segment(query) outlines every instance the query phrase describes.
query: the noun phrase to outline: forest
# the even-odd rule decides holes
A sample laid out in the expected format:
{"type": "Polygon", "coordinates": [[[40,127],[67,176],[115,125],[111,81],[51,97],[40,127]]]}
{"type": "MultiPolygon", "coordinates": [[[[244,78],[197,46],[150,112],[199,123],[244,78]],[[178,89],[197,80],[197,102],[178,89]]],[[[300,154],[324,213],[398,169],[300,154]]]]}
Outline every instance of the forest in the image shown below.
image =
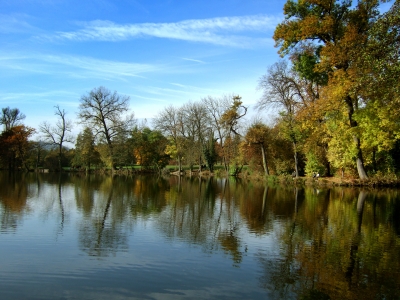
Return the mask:
{"type": "Polygon", "coordinates": [[[261,118],[245,121],[249,107],[245,106],[240,95],[207,96],[197,101],[189,101],[181,106],[163,107],[151,122],[138,122],[129,107],[129,97],[101,86],[93,89],[81,97],[76,121],[83,129],[76,137],[72,136],[73,121],[69,119],[65,110],[56,105],[54,111],[57,118],[55,125],[45,121],[37,129],[24,125],[25,114],[18,108],[3,107],[0,114],[0,169],[25,171],[46,169],[51,171],[72,170],[76,171],[132,169],[139,167],[143,171],[163,172],[167,166],[174,165],[176,171],[197,170],[236,176],[253,173],[262,176],[311,176],[315,173],[325,176],[355,178],[366,181],[372,178],[396,178],[400,173],[400,1],[361,0],[357,1],[311,0],[288,0],[284,6],[284,19],[276,28],[273,36],[281,59],[269,67],[255,84],[263,93],[256,106],[261,114],[271,110],[276,112],[274,119],[267,122],[261,118]],[[390,9],[381,13],[379,5],[385,2],[392,3],[390,9]]]}

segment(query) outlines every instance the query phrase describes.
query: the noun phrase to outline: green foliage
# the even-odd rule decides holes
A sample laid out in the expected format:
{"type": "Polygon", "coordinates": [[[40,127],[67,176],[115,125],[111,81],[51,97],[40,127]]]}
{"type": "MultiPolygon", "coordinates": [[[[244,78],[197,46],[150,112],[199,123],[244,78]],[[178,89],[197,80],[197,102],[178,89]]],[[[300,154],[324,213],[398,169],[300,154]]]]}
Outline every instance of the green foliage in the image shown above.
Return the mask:
{"type": "Polygon", "coordinates": [[[88,170],[93,167],[100,165],[101,163],[100,153],[97,150],[95,146],[95,138],[91,129],[87,127],[78,135],[75,146],[75,154],[72,160],[72,165],[76,167],[82,167],[88,170]]]}
{"type": "Polygon", "coordinates": [[[353,142],[353,134],[352,129],[347,126],[344,122],[340,120],[341,114],[335,115],[331,114],[331,118],[327,120],[327,127],[328,134],[332,137],[328,144],[329,148],[327,156],[329,160],[335,168],[340,169],[355,169],[355,159],[357,156],[357,150],[356,146],[353,142]]]}
{"type": "Polygon", "coordinates": [[[120,167],[133,165],[135,162],[135,158],[133,154],[131,149],[131,145],[129,143],[129,136],[128,132],[122,131],[115,135],[113,142],[113,154],[112,152],[114,166],[118,166],[120,167]]]}
{"type": "Polygon", "coordinates": [[[286,160],[280,159],[282,158],[278,158],[274,160],[275,170],[276,175],[289,174],[291,174],[293,171],[293,161],[286,160]]]}
{"type": "MultiPolygon", "coordinates": [[[[298,54],[293,60],[293,67],[295,71],[303,78],[309,81],[317,84],[322,86],[328,84],[328,74],[325,72],[316,71],[316,67],[319,61],[319,50],[315,50],[314,53],[306,51],[298,54]]],[[[320,49],[320,47],[317,48],[320,49]]]]}
{"type": "Polygon", "coordinates": [[[323,175],[325,175],[325,168],[323,164],[319,161],[317,157],[314,153],[310,151],[306,155],[306,161],[305,172],[307,176],[312,176],[314,172],[317,173],[318,173],[322,176],[323,175]]]}
{"type": "MultiPolygon", "coordinates": [[[[57,150],[50,150],[44,159],[44,163],[43,167],[50,170],[51,171],[60,171],[59,168],[60,156],[57,150]]],[[[70,166],[72,157],[68,153],[62,152],[61,157],[61,164],[63,167],[70,166]]]]}
{"type": "Polygon", "coordinates": [[[169,144],[168,139],[163,136],[160,131],[152,130],[149,127],[139,128],[136,127],[131,134],[131,144],[133,148],[133,153],[138,164],[145,168],[155,167],[160,173],[163,168],[167,166],[169,160],[172,155],[176,154],[176,149],[174,144],[169,144]]]}
{"type": "Polygon", "coordinates": [[[216,139],[214,138],[214,134],[211,132],[209,137],[208,140],[203,147],[203,153],[208,167],[211,173],[212,172],[214,171],[214,166],[217,161],[218,156],[216,150],[216,139]]]}

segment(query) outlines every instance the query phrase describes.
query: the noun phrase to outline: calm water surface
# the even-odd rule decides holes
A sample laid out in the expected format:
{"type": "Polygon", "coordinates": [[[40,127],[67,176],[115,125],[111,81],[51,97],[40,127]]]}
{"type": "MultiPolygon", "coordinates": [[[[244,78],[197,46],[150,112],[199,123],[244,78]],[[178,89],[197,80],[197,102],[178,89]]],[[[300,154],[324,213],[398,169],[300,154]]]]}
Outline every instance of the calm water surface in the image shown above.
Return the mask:
{"type": "Polygon", "coordinates": [[[400,190],[321,189],[274,186],[223,179],[180,178],[87,176],[72,174],[18,174],[0,173],[0,299],[400,299],[400,190]]]}

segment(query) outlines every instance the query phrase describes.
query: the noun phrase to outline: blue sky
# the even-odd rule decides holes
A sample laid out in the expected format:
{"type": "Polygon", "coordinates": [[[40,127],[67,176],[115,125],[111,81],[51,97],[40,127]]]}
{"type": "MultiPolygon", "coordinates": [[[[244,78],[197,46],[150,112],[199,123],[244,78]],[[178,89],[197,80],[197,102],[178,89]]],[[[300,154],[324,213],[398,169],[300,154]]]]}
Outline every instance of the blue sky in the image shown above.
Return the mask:
{"type": "Polygon", "coordinates": [[[220,97],[229,94],[241,95],[244,103],[252,108],[261,95],[257,88],[258,79],[266,72],[267,67],[279,59],[272,37],[275,26],[282,20],[284,1],[268,0],[82,0],[0,0],[0,107],[18,108],[26,115],[25,124],[36,129],[43,120],[55,123],[54,106],[58,105],[67,112],[67,118],[75,121],[80,98],[95,87],[102,86],[121,94],[130,96],[130,104],[136,118],[151,118],[168,105],[178,106],[190,101],[197,101],[206,96],[220,97]]]}

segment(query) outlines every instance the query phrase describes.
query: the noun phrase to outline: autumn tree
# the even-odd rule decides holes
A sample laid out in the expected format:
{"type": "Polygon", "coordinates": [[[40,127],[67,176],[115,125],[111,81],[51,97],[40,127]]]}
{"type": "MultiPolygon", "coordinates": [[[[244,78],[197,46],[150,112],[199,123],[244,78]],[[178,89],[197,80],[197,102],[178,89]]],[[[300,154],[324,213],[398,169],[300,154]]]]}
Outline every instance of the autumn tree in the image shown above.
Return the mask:
{"type": "Polygon", "coordinates": [[[93,130],[95,136],[105,140],[108,150],[108,155],[111,168],[115,171],[115,160],[114,147],[115,140],[119,134],[130,131],[134,123],[134,115],[128,113],[129,109],[129,97],[127,96],[119,95],[116,91],[112,92],[103,86],[94,89],[81,97],[78,116],[80,123],[85,125],[93,130]]]}
{"type": "Polygon", "coordinates": [[[269,169],[267,155],[267,149],[270,136],[270,129],[264,124],[259,121],[255,121],[246,131],[245,140],[248,145],[256,145],[260,147],[262,164],[265,175],[269,175],[269,169]]]}
{"type": "Polygon", "coordinates": [[[225,110],[221,116],[220,122],[227,131],[236,135],[241,135],[239,127],[240,123],[240,120],[244,120],[242,118],[246,115],[247,111],[247,107],[243,105],[242,98],[238,95],[236,95],[232,97],[232,99],[231,104],[229,108],[225,110]]]}
{"type": "Polygon", "coordinates": [[[359,86],[363,86],[360,90],[360,96],[363,100],[363,106],[355,117],[360,127],[361,137],[361,146],[367,155],[366,159],[374,172],[380,171],[385,172],[394,172],[395,161],[399,159],[391,154],[400,139],[400,124],[398,121],[400,117],[400,51],[400,4],[397,0],[388,11],[382,15],[380,15],[370,28],[367,42],[365,47],[361,51],[358,56],[357,62],[357,79],[359,86]]]}
{"type": "Polygon", "coordinates": [[[57,105],[55,108],[55,114],[58,118],[58,119],[54,127],[49,122],[45,121],[40,125],[40,131],[44,136],[44,140],[48,143],[57,147],[58,151],[58,167],[59,171],[62,171],[62,157],[63,145],[68,142],[72,143],[74,139],[71,132],[72,130],[72,122],[66,118],[66,113],[64,109],[62,109],[57,105]]]}
{"type": "Polygon", "coordinates": [[[4,167],[8,168],[10,170],[21,168],[30,169],[30,167],[27,163],[27,159],[33,147],[33,143],[28,139],[35,133],[35,129],[22,125],[18,125],[12,127],[8,130],[2,132],[0,136],[0,159],[4,167]]]}
{"type": "Polygon", "coordinates": [[[75,148],[75,154],[73,160],[73,165],[75,166],[84,167],[86,170],[86,172],[90,171],[91,167],[97,165],[101,163],[100,155],[96,148],[95,143],[95,136],[90,128],[86,127],[82,132],[78,134],[76,141],[75,148]]]}
{"type": "Polygon", "coordinates": [[[131,138],[133,150],[136,161],[140,165],[145,168],[156,168],[159,173],[167,165],[170,158],[168,154],[166,154],[166,148],[168,144],[168,139],[162,135],[160,131],[152,130],[146,126],[141,128],[137,127],[133,130],[131,134],[132,138],[131,138]]]}
{"type": "Polygon", "coordinates": [[[314,48],[314,54],[318,56],[318,61],[315,65],[315,70],[326,73],[328,77],[327,85],[321,92],[321,99],[323,99],[325,110],[334,110],[343,115],[341,126],[350,133],[345,136],[351,136],[351,140],[345,142],[355,144],[353,154],[359,178],[364,179],[368,178],[364,164],[364,160],[361,137],[360,122],[356,117],[367,103],[375,100],[362,97],[362,92],[363,87],[359,85],[360,69],[358,63],[360,55],[368,44],[371,34],[371,29],[379,16],[379,3],[387,1],[369,0],[357,1],[354,6],[352,1],[343,1],[325,0],[321,1],[311,0],[298,1],[288,0],[284,7],[285,20],[277,26],[274,35],[275,40],[281,55],[297,53],[306,45],[314,48]]]}
{"type": "Polygon", "coordinates": [[[231,168],[230,173],[235,176],[239,174],[244,164],[244,159],[242,154],[240,150],[240,144],[242,141],[242,135],[240,131],[240,125],[243,118],[246,115],[248,107],[244,106],[240,96],[237,95],[232,97],[231,103],[230,107],[223,112],[219,121],[226,133],[225,136],[226,136],[224,144],[225,152],[226,153],[227,165],[231,168]]]}

